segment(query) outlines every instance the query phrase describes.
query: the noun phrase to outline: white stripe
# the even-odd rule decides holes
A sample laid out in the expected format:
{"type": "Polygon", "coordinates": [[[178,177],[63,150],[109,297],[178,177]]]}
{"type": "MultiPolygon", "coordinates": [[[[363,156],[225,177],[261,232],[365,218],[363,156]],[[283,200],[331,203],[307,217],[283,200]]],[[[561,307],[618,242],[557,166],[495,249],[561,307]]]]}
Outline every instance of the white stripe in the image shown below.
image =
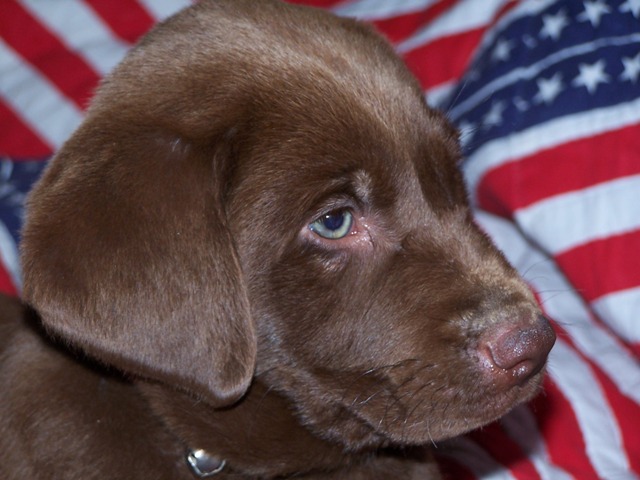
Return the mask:
{"type": "Polygon", "coordinates": [[[425,45],[430,42],[440,37],[454,35],[463,32],[483,27],[489,23],[495,16],[497,12],[508,0],[487,0],[483,1],[471,0],[467,0],[458,3],[414,35],[397,46],[398,52],[403,53],[425,45]]]}
{"type": "Polygon", "coordinates": [[[0,257],[2,262],[6,268],[16,288],[20,291],[21,289],[21,274],[18,249],[16,244],[13,238],[6,228],[4,224],[0,221],[0,257]]]}
{"type": "Polygon", "coordinates": [[[601,297],[592,303],[592,305],[597,314],[622,338],[628,342],[633,343],[640,343],[640,286],[633,288],[616,292],[601,297]]]}
{"type": "Polygon", "coordinates": [[[425,94],[428,104],[437,108],[438,108],[447,100],[449,96],[457,86],[457,82],[451,81],[433,87],[426,90],[425,94]]]}
{"type": "Polygon", "coordinates": [[[465,165],[465,176],[473,201],[477,203],[476,189],[483,176],[490,170],[511,162],[515,162],[539,152],[570,142],[593,136],[629,126],[640,122],[640,97],[636,100],[613,106],[601,108],[564,116],[529,128],[521,132],[511,134],[488,142],[471,154],[465,165]]]}
{"type": "Polygon", "coordinates": [[[501,419],[500,423],[508,435],[520,446],[539,474],[542,480],[572,480],[573,477],[557,466],[552,463],[550,456],[545,447],[545,443],[538,428],[536,419],[528,405],[520,405],[513,410],[501,419]]]}
{"type": "Polygon", "coordinates": [[[80,54],[87,63],[97,72],[101,75],[108,73],[124,56],[128,50],[127,45],[115,37],[111,31],[95,13],[80,0],[58,0],[54,1],[42,0],[20,0],[23,5],[44,25],[49,29],[71,50],[80,54]]]}
{"type": "Polygon", "coordinates": [[[192,2],[188,0],[138,0],[156,21],[161,21],[174,14],[186,7],[192,4],[192,2]]]}
{"type": "Polygon", "coordinates": [[[464,437],[458,437],[445,443],[442,450],[437,453],[453,458],[457,462],[463,465],[472,472],[475,478],[485,480],[516,480],[507,468],[499,463],[494,459],[479,445],[468,438],[464,437]]]}
{"type": "Polygon", "coordinates": [[[549,375],[570,403],[575,414],[585,443],[585,449],[590,461],[600,478],[625,478],[619,476],[630,472],[630,466],[624,448],[620,430],[615,420],[615,416],[608,403],[596,377],[587,363],[559,337],[550,354],[548,366],[549,375]]]}
{"type": "Polygon", "coordinates": [[[83,116],[81,111],[49,82],[24,61],[7,45],[0,38],[0,99],[9,106],[46,142],[55,149],[59,148],[81,121],[83,116]]]}
{"type": "Polygon", "coordinates": [[[547,198],[515,212],[516,221],[528,235],[535,239],[545,250],[553,255],[557,255],[588,242],[640,229],[640,174],[606,182],[587,188],[547,198]]]}
{"type": "Polygon", "coordinates": [[[640,404],[640,370],[637,360],[624,349],[617,338],[599,324],[594,321],[584,301],[579,297],[559,270],[554,262],[529,243],[525,239],[513,223],[481,211],[476,211],[476,219],[530,285],[539,293],[544,310],[552,318],[569,334],[574,344],[607,375],[621,392],[640,404]]]}
{"type": "Polygon", "coordinates": [[[369,21],[408,14],[429,8],[440,0],[403,0],[402,2],[385,0],[357,0],[343,4],[334,8],[333,12],[342,16],[346,16],[369,21]]]}

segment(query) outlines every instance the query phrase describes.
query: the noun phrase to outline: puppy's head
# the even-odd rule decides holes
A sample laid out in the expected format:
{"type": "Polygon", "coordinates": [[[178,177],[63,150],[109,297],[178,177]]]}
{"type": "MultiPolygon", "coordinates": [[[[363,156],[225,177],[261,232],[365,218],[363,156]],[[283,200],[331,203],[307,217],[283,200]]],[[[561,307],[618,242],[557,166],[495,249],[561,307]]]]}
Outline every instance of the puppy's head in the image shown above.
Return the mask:
{"type": "Polygon", "coordinates": [[[527,288],[472,221],[459,171],[456,134],[442,116],[427,107],[419,87],[386,42],[365,26],[321,12],[267,1],[201,2],[152,31],[104,83],[83,124],[58,154],[30,197],[22,247],[26,299],[36,307],[48,327],[90,355],[133,374],[192,392],[217,406],[236,402],[255,377],[289,399],[302,422],[323,436],[354,446],[392,442],[416,443],[453,436],[494,419],[535,392],[553,336],[527,288]]]}

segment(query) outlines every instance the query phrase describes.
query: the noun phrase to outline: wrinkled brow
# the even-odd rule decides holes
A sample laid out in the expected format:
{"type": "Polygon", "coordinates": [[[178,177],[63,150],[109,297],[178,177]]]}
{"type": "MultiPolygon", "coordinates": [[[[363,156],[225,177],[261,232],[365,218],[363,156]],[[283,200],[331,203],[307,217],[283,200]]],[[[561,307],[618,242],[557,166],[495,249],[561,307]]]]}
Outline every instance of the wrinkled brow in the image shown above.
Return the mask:
{"type": "Polygon", "coordinates": [[[361,169],[354,172],[351,177],[351,184],[356,197],[360,199],[364,204],[371,204],[371,199],[373,186],[373,182],[370,174],[366,171],[361,169]]]}

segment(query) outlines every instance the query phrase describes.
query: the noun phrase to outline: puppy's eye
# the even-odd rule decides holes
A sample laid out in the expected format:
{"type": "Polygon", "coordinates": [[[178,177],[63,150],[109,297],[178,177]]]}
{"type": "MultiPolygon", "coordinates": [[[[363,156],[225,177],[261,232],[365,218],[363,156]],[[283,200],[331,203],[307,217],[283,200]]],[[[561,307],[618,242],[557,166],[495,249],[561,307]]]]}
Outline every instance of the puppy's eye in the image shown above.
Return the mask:
{"type": "Polygon", "coordinates": [[[326,239],[335,240],[343,238],[347,236],[351,232],[353,224],[353,215],[347,210],[337,210],[322,216],[309,225],[310,230],[322,237],[326,239]]]}

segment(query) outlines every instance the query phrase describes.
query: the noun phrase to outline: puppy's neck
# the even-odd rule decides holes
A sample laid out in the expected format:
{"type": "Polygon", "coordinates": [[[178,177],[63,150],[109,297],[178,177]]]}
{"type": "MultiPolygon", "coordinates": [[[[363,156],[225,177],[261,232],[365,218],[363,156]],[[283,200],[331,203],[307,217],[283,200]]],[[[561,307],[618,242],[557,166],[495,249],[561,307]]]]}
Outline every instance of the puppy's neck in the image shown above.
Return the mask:
{"type": "Polygon", "coordinates": [[[327,442],[314,435],[297,421],[292,408],[285,399],[255,381],[246,396],[233,406],[217,409],[195,398],[160,385],[140,384],[139,388],[149,403],[153,412],[164,421],[165,425],[185,446],[185,460],[196,474],[199,469],[206,475],[207,469],[233,472],[251,477],[269,478],[285,476],[290,474],[316,470],[332,470],[353,461],[350,454],[344,451],[342,446],[327,442]]]}

